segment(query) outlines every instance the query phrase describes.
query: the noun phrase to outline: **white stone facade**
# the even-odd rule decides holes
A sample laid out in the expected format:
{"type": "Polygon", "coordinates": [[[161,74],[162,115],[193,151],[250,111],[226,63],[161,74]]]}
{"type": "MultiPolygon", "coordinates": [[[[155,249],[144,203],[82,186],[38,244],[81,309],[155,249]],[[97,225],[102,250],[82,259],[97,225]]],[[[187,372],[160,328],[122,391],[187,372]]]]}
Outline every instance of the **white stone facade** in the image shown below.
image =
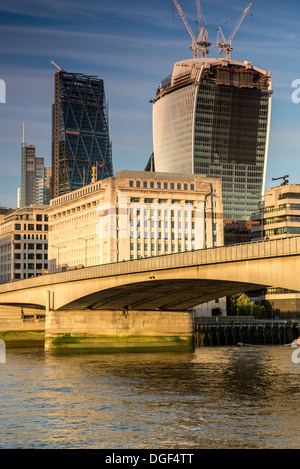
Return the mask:
{"type": "Polygon", "coordinates": [[[174,253],[223,245],[223,211],[220,180],[198,176],[138,171],[122,171],[113,177],[98,181],[68,194],[52,200],[48,211],[49,223],[49,259],[53,259],[51,270],[73,268],[77,266],[88,266],[174,253]]]}

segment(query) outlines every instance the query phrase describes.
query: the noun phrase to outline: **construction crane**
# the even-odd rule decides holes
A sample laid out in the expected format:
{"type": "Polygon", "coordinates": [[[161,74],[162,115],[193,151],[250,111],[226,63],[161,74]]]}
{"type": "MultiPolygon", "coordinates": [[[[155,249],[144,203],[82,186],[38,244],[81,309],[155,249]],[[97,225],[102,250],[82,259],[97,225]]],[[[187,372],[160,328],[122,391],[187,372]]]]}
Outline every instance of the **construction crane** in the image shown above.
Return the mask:
{"type": "Polygon", "coordinates": [[[287,175],[280,177],[276,178],[272,178],[273,181],[277,180],[282,179],[283,181],[281,185],[286,185],[288,183],[288,179],[286,179],[290,176],[288,175],[287,175]]]}
{"type": "Polygon", "coordinates": [[[197,39],[197,44],[202,47],[201,48],[201,57],[205,57],[208,54],[211,43],[208,42],[208,34],[209,30],[208,28],[203,26],[202,23],[202,16],[200,4],[200,0],[196,0],[196,2],[198,21],[200,31],[199,35],[197,39]]]}
{"type": "Polygon", "coordinates": [[[173,0],[174,3],[188,31],[192,39],[192,44],[190,47],[193,53],[193,58],[198,58],[198,50],[201,45],[201,57],[205,57],[209,50],[209,46],[212,44],[208,42],[208,27],[204,28],[202,24],[202,18],[200,5],[200,1],[196,0],[197,11],[199,28],[200,28],[200,32],[198,38],[196,39],[195,35],[192,30],[184,14],[182,9],[177,0],[173,0]]]}
{"type": "Polygon", "coordinates": [[[231,47],[232,40],[244,19],[249,10],[253,4],[253,2],[251,2],[245,9],[227,41],[226,40],[220,26],[217,29],[217,46],[219,49],[219,53],[221,54],[224,50],[225,52],[225,57],[230,60],[230,53],[232,50],[232,45],[231,47]]]}
{"type": "Polygon", "coordinates": [[[60,67],[52,60],[51,63],[52,64],[56,67],[61,71],[62,71],[64,70],[60,67]]]}

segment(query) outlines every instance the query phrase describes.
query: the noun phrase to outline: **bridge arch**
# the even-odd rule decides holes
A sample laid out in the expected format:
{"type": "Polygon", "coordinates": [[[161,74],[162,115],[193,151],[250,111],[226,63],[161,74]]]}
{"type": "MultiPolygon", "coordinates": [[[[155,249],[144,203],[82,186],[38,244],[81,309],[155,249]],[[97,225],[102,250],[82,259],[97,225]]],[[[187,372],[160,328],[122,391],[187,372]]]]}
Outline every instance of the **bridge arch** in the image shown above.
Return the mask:
{"type": "Polygon", "coordinates": [[[156,280],[154,277],[152,281],[133,282],[96,291],[83,297],[79,297],[68,303],[61,306],[61,309],[68,310],[81,309],[98,310],[117,309],[150,310],[159,309],[161,310],[180,311],[189,309],[199,304],[218,298],[236,293],[252,290],[263,287],[263,285],[208,279],[191,278],[189,279],[175,278],[156,280]]]}

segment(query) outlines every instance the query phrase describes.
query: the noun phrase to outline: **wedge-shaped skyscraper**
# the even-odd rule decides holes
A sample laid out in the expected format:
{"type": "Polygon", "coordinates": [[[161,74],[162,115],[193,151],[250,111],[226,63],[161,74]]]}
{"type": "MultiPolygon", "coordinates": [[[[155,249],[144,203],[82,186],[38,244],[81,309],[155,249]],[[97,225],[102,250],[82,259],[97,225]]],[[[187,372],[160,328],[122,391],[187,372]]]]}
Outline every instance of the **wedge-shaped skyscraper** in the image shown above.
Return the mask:
{"type": "Polygon", "coordinates": [[[224,219],[245,219],[256,210],[264,189],[269,136],[271,101],[271,81],[270,72],[255,67],[249,62],[240,62],[223,58],[217,59],[204,57],[186,60],[175,63],[173,73],[161,82],[153,100],[153,138],[155,171],[200,174],[209,177],[217,177],[222,179],[222,188],[224,212],[224,219]]]}
{"type": "Polygon", "coordinates": [[[52,198],[59,196],[80,188],[85,185],[91,183],[92,173],[92,168],[96,166],[98,180],[113,176],[111,141],[109,137],[108,119],[103,80],[97,77],[75,73],[70,73],[62,69],[55,74],[55,101],[53,106],[52,139],[52,198]]]}

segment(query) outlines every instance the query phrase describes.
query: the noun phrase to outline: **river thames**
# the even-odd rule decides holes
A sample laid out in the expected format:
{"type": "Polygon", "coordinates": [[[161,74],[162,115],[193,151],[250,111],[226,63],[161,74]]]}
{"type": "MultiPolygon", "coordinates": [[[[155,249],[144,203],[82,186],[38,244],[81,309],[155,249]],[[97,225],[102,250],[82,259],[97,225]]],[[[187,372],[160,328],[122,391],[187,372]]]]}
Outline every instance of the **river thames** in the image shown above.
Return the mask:
{"type": "Polygon", "coordinates": [[[18,348],[6,350],[6,362],[0,364],[0,396],[1,408],[0,449],[149,449],[154,448],[177,449],[300,449],[300,365],[292,360],[293,349],[289,346],[269,346],[196,348],[195,352],[180,353],[74,354],[59,355],[45,354],[42,348],[18,348]]]}

